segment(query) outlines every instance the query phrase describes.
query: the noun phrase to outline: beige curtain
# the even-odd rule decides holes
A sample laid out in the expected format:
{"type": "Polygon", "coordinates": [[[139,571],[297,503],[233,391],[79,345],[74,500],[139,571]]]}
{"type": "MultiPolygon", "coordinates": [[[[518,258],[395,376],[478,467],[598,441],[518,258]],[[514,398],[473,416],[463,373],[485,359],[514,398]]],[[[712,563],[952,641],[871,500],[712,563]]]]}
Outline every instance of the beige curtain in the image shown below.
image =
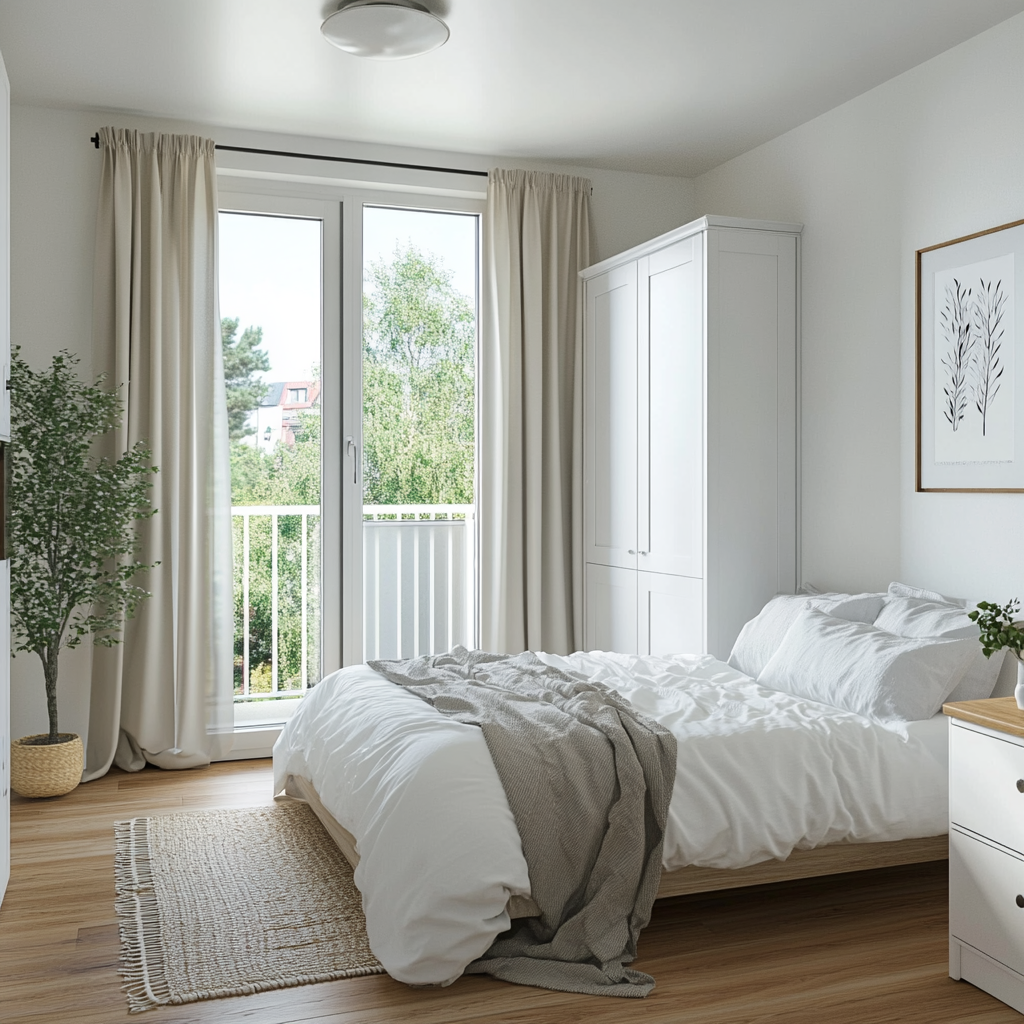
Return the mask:
{"type": "Polygon", "coordinates": [[[483,236],[480,423],[480,520],[481,646],[488,650],[513,653],[528,649],[568,654],[583,634],[575,621],[581,607],[580,538],[582,354],[579,271],[590,263],[590,181],[583,178],[522,171],[492,170],[489,177],[483,236]]]}
{"type": "Polygon", "coordinates": [[[108,453],[114,455],[143,439],[159,469],[151,495],[159,513],[140,524],[141,558],[161,565],[139,578],[151,595],[124,627],[124,644],[94,650],[85,781],[103,775],[113,762],[127,770],[138,770],[148,762],[164,768],[186,768],[205,764],[230,748],[232,721],[232,585],[229,456],[217,295],[216,246],[217,196],[213,141],[191,136],[157,135],[107,128],[100,131],[102,162],[95,263],[94,340],[98,369],[121,388],[127,414],[108,453]]]}

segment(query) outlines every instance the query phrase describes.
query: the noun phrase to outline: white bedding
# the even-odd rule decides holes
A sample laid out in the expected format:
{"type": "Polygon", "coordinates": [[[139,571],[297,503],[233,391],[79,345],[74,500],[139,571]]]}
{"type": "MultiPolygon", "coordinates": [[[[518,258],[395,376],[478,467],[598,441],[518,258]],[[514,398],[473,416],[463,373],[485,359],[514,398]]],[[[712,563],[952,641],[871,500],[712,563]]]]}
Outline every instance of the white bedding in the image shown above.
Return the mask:
{"type": "MultiPolygon", "coordinates": [[[[309,693],[274,747],[275,792],[282,791],[290,774],[310,780],[327,809],[356,838],[360,861],[354,878],[363,896],[370,946],[393,978],[412,984],[449,984],[510,925],[505,906],[511,894],[529,895],[529,877],[512,816],[479,728],[451,721],[410,692],[387,681],[364,665],[330,675],[309,693]]],[[[547,662],[604,682],[672,731],[678,740],[678,762],[663,856],[666,871],[692,864],[733,869],[828,843],[895,840],[945,833],[947,819],[946,724],[942,715],[928,721],[880,726],[860,716],[758,686],[751,678],[708,656],[643,657],[595,652],[565,657],[539,655],[547,662]]]]}

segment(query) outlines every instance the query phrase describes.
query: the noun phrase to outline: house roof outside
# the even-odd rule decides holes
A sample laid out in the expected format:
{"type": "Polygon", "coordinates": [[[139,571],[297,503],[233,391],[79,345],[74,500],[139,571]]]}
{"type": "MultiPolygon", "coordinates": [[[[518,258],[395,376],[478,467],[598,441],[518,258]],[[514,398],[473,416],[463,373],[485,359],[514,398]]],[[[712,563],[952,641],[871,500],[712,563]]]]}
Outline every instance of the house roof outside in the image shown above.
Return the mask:
{"type": "Polygon", "coordinates": [[[260,404],[262,408],[280,406],[287,410],[302,410],[318,405],[320,393],[320,380],[299,380],[297,381],[285,381],[269,382],[267,392],[260,404]],[[294,396],[294,392],[304,393],[304,397],[300,398],[294,396]]]}
{"type": "Polygon", "coordinates": [[[261,407],[271,407],[280,405],[282,396],[286,382],[272,382],[267,385],[268,389],[263,399],[260,403],[261,407]]]}

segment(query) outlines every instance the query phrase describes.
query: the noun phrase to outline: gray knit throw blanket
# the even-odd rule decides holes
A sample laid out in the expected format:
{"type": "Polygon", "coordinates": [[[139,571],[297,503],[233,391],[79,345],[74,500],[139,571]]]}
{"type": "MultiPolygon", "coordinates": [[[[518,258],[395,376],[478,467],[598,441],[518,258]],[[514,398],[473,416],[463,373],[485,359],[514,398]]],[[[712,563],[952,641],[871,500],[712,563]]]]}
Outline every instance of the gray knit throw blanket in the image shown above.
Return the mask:
{"type": "Polygon", "coordinates": [[[648,922],[660,880],[663,839],[675,772],[676,744],[672,733],[637,711],[610,688],[548,666],[530,652],[511,657],[457,648],[446,654],[403,661],[370,661],[369,666],[391,681],[408,689],[450,718],[481,727],[519,832],[540,917],[514,920],[482,957],[468,966],[467,973],[486,973],[507,981],[576,993],[631,997],[646,996],[654,986],[654,978],[626,967],[635,957],[638,934],[648,922]]]}

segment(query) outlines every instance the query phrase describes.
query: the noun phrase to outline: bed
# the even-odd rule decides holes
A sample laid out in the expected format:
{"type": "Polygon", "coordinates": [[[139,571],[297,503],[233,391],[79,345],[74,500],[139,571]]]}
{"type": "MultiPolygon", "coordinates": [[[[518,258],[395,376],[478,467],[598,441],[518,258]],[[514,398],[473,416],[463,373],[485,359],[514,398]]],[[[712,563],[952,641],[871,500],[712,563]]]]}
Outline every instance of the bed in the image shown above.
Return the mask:
{"type": "MultiPolygon", "coordinates": [[[[659,897],[944,858],[947,852],[946,723],[938,708],[975,670],[974,688],[995,686],[998,665],[979,663],[962,606],[896,593],[881,595],[829,595],[777,598],[744,631],[728,664],[707,656],[648,658],[598,652],[539,656],[545,663],[600,682],[673,731],[679,748],[663,853],[659,897]],[[854,634],[859,643],[897,636],[874,622],[911,633],[925,631],[928,643],[909,644],[915,659],[924,660],[934,714],[864,715],[863,692],[846,708],[822,700],[818,679],[836,671],[834,643],[821,654],[800,630],[854,634]],[[963,635],[930,637],[942,629],[963,635]]],[[[274,748],[275,790],[308,801],[354,866],[372,948],[393,978],[412,984],[449,985],[517,917],[537,913],[514,820],[480,730],[446,718],[428,704],[365,666],[353,666],[325,678],[306,698],[274,748]]],[[[904,688],[924,685],[911,673],[904,688]]]]}

